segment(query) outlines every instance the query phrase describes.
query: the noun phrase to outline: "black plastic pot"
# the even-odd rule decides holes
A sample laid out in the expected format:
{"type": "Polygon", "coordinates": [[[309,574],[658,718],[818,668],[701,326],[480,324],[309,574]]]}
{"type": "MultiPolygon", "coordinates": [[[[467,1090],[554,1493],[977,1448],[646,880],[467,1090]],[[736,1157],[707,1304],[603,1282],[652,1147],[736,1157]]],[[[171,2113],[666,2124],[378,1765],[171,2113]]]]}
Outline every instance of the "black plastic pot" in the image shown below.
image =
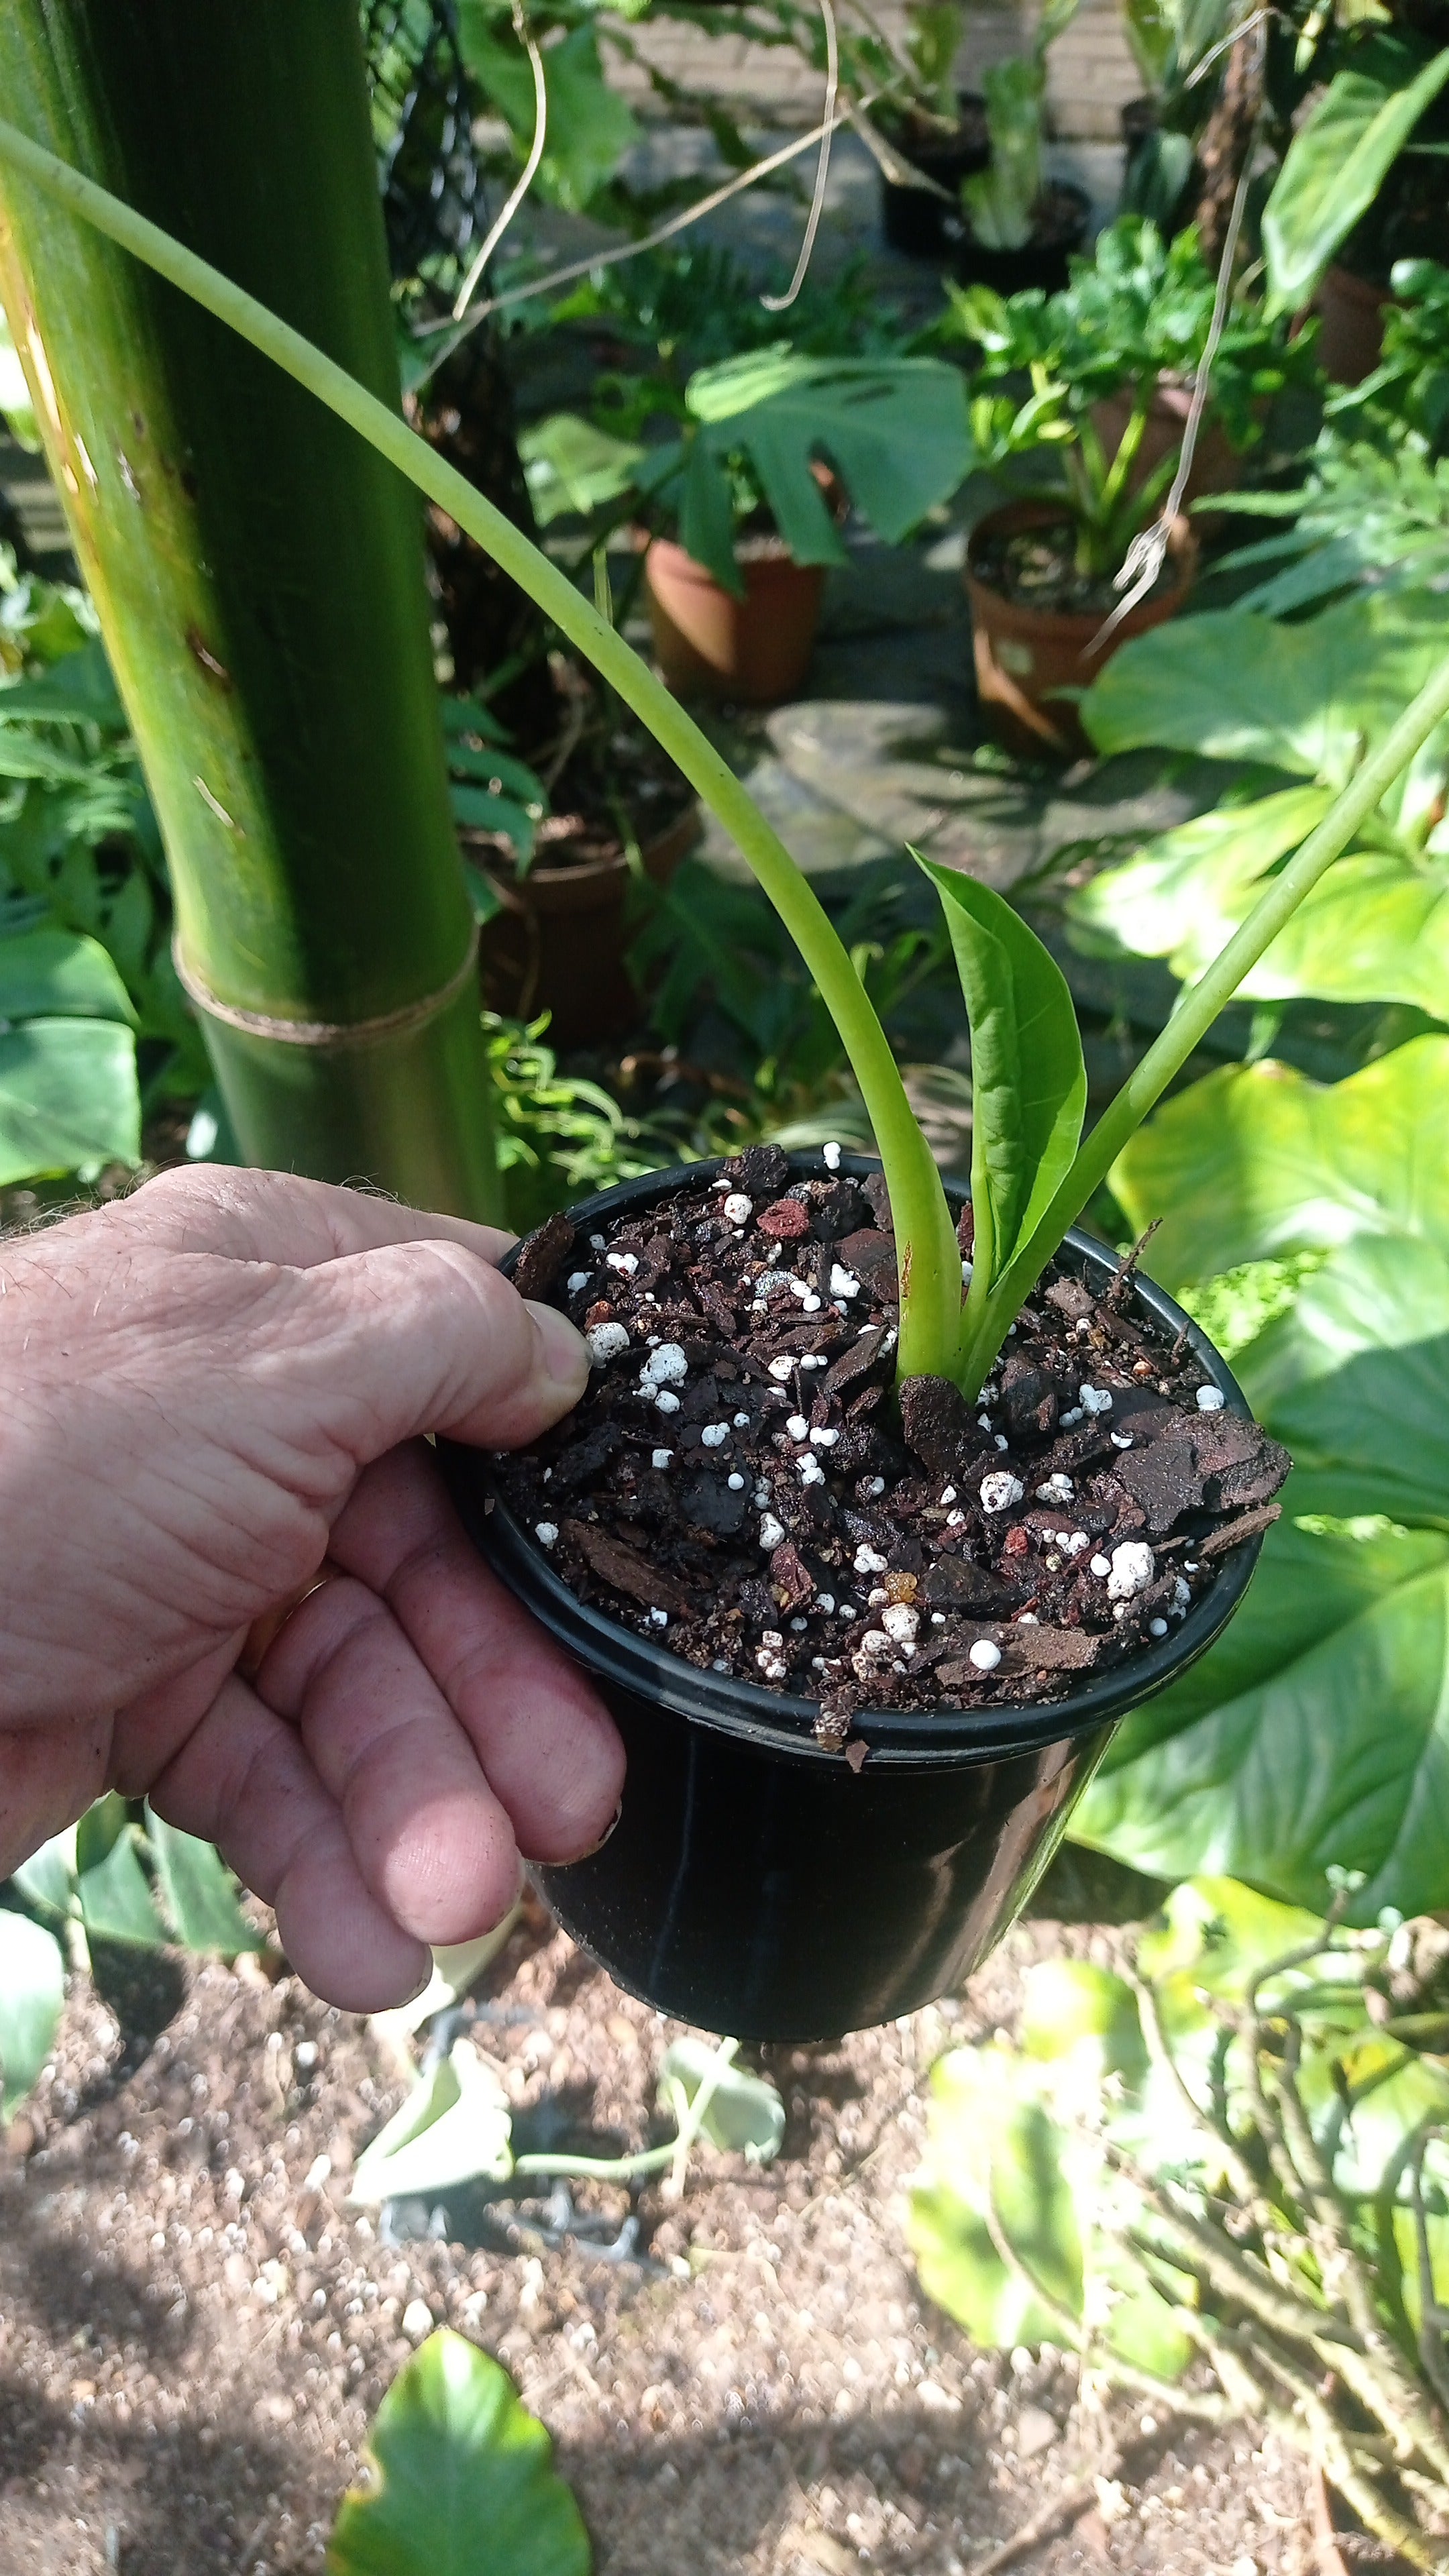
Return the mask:
{"type": "Polygon", "coordinates": [[[1033,287],[1052,294],[1068,286],[1070,257],[1083,248],[1090,222],[1090,202],[1082,190],[1068,182],[1051,182],[1043,193],[1033,238],[1019,249],[996,249],[977,241],[964,215],[953,215],[943,208],[945,234],[954,275],[964,284],[986,284],[1004,298],[1033,287]]]}
{"type": "MultiPolygon", "coordinates": [[[[1171,1637],[1051,1705],[944,1715],[861,1714],[853,1729],[869,1750],[859,1774],[813,1737],[814,1703],[698,1669],[578,1601],[496,1492],[485,1454],[442,1442],[438,1449],[457,1507],[481,1553],[540,1622],[596,1679],[626,1743],[628,1770],[619,1824],[600,1852],[571,1866],[537,1869],[535,1882],[559,1921],[625,1988],[676,2018],[753,2041],[809,2043],[906,2013],[961,1983],[990,1952],[1035,1886],[1121,1717],[1161,1689],[1205,1650],[1235,1611],[1252,1573],[1258,1542],[1238,1548],[1171,1637]]],[[[1132,1296],[1169,1338],[1183,1333],[1235,1411],[1248,1412],[1241,1391],[1208,1341],[1165,1293],[1139,1278],[1132,1296]]],[[[582,1228],[658,1203],[680,1187],[678,1173],[629,1182],[573,1211],[582,1228]]],[[[1068,1239],[1067,1265],[1100,1279],[1116,1266],[1111,1254],[1075,1231],[1068,1239]]],[[[791,1155],[795,1178],[820,1174],[818,1154],[791,1155]]],[[[880,1167],[846,1156],[839,1169],[859,1178],[880,1167]]],[[[719,1165],[691,1165],[688,1186],[709,1181],[719,1165]]]]}
{"type": "Polygon", "coordinates": [[[955,133],[944,133],[903,119],[891,127],[889,138],[902,157],[950,194],[951,204],[930,189],[881,179],[882,230],[888,246],[909,256],[944,261],[952,248],[945,226],[958,221],[956,208],[961,182],[985,169],[991,157],[984,98],[976,91],[959,91],[960,121],[955,133]]]}

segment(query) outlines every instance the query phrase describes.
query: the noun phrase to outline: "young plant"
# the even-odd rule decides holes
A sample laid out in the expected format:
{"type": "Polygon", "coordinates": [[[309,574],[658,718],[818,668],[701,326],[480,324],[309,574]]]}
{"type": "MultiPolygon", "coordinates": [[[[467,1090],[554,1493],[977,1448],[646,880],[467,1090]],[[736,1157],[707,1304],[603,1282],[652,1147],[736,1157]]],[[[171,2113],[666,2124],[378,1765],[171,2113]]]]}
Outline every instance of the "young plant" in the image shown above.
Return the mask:
{"type": "Polygon", "coordinates": [[[962,182],[962,203],[975,239],[985,247],[998,250],[1021,249],[1030,241],[1036,209],[1043,190],[1043,115],[1049,47],[1075,16],[1080,0],[1048,0],[1039,18],[1031,51],[991,66],[982,77],[991,155],[987,168],[962,182]]]}
{"type": "MultiPolygon", "coordinates": [[[[1092,260],[1077,260],[1069,287],[1049,297],[1034,289],[1003,299],[986,286],[952,287],[943,336],[969,341],[982,353],[971,380],[971,432],[979,465],[997,473],[1032,471],[1032,490],[1061,500],[1075,530],[1074,568],[1085,581],[1109,580],[1120,568],[1133,537],[1156,514],[1176,475],[1180,447],[1174,442],[1148,473],[1134,473],[1160,386],[1188,381],[1204,355],[1211,323],[1216,285],[1189,231],[1168,244],[1147,218],[1125,215],[1101,234],[1092,260]],[[1115,446],[1105,434],[1101,406],[1126,393],[1131,399],[1115,446]]],[[[1293,343],[1252,304],[1237,305],[1214,352],[1208,420],[1220,425],[1237,451],[1260,440],[1265,407],[1290,384],[1305,383],[1315,372],[1310,342],[1293,343]]]]}
{"type": "Polygon", "coordinates": [[[899,1372],[947,1376],[969,1394],[979,1389],[1020,1305],[1128,1139],[1194,1050],[1226,1001],[1449,710],[1449,655],[1371,753],[1180,1006],[1091,1134],[1080,1140],[1085,1091],[1080,1043],[1066,986],[1050,958],[1003,899],[967,877],[933,866],[964,980],[978,1087],[973,1162],[984,1237],[964,1301],[961,1255],[941,1179],[857,970],[813,890],[717,749],[576,586],[381,402],[322,352],[183,245],[8,124],[0,124],[0,156],[26,181],[123,246],[244,336],[313,393],[491,552],[647,725],[735,840],[796,941],[836,1022],[873,1125],[889,1189],[897,1237],[901,1290],[899,1372]]]}

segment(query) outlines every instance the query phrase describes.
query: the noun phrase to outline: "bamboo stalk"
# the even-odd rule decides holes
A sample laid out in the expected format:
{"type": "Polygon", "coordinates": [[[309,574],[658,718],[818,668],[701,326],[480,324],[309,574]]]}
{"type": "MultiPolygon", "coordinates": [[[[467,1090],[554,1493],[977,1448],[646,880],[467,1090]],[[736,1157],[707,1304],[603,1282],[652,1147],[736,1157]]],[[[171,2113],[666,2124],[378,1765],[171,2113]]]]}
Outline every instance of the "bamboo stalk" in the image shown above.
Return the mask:
{"type": "MultiPolygon", "coordinates": [[[[177,956],[247,1158],[337,1179],[364,1177],[434,1207],[491,1214],[497,1194],[487,1123],[489,1081],[472,971],[473,924],[452,827],[430,646],[419,506],[382,461],[212,316],[162,282],[7,162],[0,171],[0,288],[166,841],[176,911],[177,956]]],[[[0,97],[23,133],[123,195],[283,313],[396,412],[398,377],[357,14],[351,0],[234,0],[227,9],[197,9],[193,0],[9,0],[0,14],[0,97]]]]}

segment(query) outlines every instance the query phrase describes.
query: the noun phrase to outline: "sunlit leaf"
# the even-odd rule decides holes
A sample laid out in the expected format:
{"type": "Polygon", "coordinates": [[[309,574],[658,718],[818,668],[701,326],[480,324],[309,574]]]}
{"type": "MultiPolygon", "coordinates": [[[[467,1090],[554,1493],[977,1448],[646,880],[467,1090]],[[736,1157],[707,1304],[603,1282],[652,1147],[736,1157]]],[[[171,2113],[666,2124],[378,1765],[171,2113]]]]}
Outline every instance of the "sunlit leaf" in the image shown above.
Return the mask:
{"type": "Polygon", "coordinates": [[[407,2100],[358,2158],[350,2194],[353,2206],[374,2207],[393,2197],[434,2194],[476,2179],[505,2180],[512,2170],[510,2110],[499,2081],[469,2040],[458,2039],[449,2054],[419,2078],[407,2100]]]}
{"type": "Polygon", "coordinates": [[[134,1167],[141,1159],[140,1102],[134,1037],[130,1028],[100,1019],[45,1017],[0,1032],[0,1188],[51,1174],[93,1177],[112,1161],[134,1167]]]}
{"type": "Polygon", "coordinates": [[[236,1884],[213,1846],[168,1824],[147,1809],[148,1836],[165,1905],[180,1945],[197,1954],[216,1954],[229,1958],[266,1949],[265,1937],[247,1920],[237,1900],[236,1884]]]}
{"type": "Polygon", "coordinates": [[[1422,114],[1449,79],[1448,48],[1426,64],[1406,86],[1394,90],[1358,71],[1339,70],[1312,106],[1293,137],[1261,217],[1270,312],[1295,312],[1307,303],[1338,248],[1371,204],[1422,114]]]}
{"type": "Polygon", "coordinates": [[[0,2080],[0,2118],[7,2119],[33,2085],[54,2044],[64,1998],[64,1962],[59,1943],[50,1931],[21,1915],[0,1908],[0,2080]]]}
{"type": "Polygon", "coordinates": [[[552,2444],[542,2424],[523,2406],[508,2375],[495,2360],[446,2328],[430,2337],[394,2380],[374,2420],[367,2447],[367,2476],[341,2501],[327,2556],[328,2576],[588,2576],[592,2561],[588,2538],[571,2491],[552,2469],[552,2444]]]}
{"type": "Polygon", "coordinates": [[[719,2071],[716,2051],[704,2041],[687,2036],[671,2044],[661,2065],[660,2100],[669,2104],[671,2083],[681,2085],[687,2101],[692,2103],[706,2077],[714,2077],[713,2089],[701,2123],[703,2134],[718,2148],[743,2153],[749,2162],[762,2165],[773,2161],[783,2140],[786,2122],[784,2105],[774,2084],[731,2063],[719,2071]]]}

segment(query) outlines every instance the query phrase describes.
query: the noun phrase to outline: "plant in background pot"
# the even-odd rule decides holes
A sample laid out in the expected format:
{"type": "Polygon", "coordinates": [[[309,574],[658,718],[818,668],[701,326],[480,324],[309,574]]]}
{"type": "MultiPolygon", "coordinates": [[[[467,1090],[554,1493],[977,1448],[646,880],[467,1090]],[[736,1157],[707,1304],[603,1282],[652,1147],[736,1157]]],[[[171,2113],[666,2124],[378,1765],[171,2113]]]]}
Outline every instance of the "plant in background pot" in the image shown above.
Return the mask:
{"type": "MultiPolygon", "coordinates": [[[[1157,513],[1175,481],[1187,411],[1187,386],[1206,349],[1215,289],[1188,232],[1168,246],[1148,219],[1124,216],[1101,237],[1094,260],[1076,262],[1070,286],[1051,298],[1033,290],[1004,300],[985,287],[952,291],[951,331],[975,344],[981,355],[971,381],[971,426],[976,459],[1002,497],[975,520],[967,566],[979,692],[999,733],[1013,748],[1081,751],[1087,746],[1067,691],[1088,686],[1111,648],[1178,612],[1192,583],[1197,545],[1185,515],[1175,520],[1159,584],[1097,642],[1119,601],[1121,573],[1134,538],[1157,513]]],[[[1233,479],[1225,460],[1261,438],[1264,407],[1283,389],[1312,375],[1312,353],[1266,323],[1259,308],[1244,303],[1228,320],[1213,362],[1204,469],[1233,479]]]]}
{"type": "Polygon", "coordinates": [[[496,554],[696,784],[782,914],[838,1025],[881,1149],[878,1175],[828,1153],[803,1168],[765,1147],[727,1171],[662,1176],[531,1236],[513,1262],[519,1287],[581,1313],[597,1368],[572,1422],[512,1467],[454,1448],[449,1469],[470,1525],[512,1586],[599,1677],[631,1745],[631,1775],[616,1832],[590,1860],[544,1877],[560,1914],[623,1979],[687,2018],[761,2038],[818,2036],[920,2004],[980,1958],[1040,1872],[1121,1711],[1167,1681],[1214,1636],[1240,1597],[1287,1458],[1256,1429],[1212,1347],[1135,1272],[1068,1229],[1225,1001],[1449,710],[1449,659],[1434,673],[1192,990],[1085,1142],[1081,1043],[1061,973],[1005,900],[960,873],[922,861],[944,903],[972,1033],[975,1099],[970,1227],[948,1197],[858,973],[812,889],[718,752],[568,577],[345,371],[182,245],[3,123],[0,154],[271,356],[496,554]]]}
{"type": "Polygon", "coordinates": [[[877,121],[900,156],[931,185],[921,186],[882,173],[882,223],[888,245],[911,256],[942,259],[951,248],[946,223],[963,182],[986,168],[991,149],[985,101],[981,94],[956,87],[955,66],[966,30],[965,0],[906,0],[903,43],[917,89],[907,102],[878,110],[877,121]]]}
{"type": "Polygon", "coordinates": [[[1068,257],[1084,240],[1090,209],[1083,192],[1069,184],[1047,181],[1043,165],[1044,119],[1048,50],[1075,15],[1080,0],[1045,0],[1030,51],[992,65],[982,77],[990,154],[986,168],[964,179],[960,188],[961,222],[954,249],[954,266],[963,281],[981,281],[1005,294],[1031,287],[1052,288],[1065,283],[1068,257]]]}
{"type": "MultiPolygon", "coordinates": [[[[771,703],[794,693],[804,679],[813,647],[826,567],[849,562],[836,523],[845,500],[888,542],[896,542],[957,487],[970,459],[960,372],[930,356],[852,359],[806,356],[784,344],[696,371],[672,408],[675,435],[652,447],[563,413],[529,431],[524,442],[536,512],[545,523],[569,509],[591,509],[595,547],[612,520],[671,525],[678,536],[654,535],[644,563],[656,652],[671,687],[752,703],[771,703]]],[[[616,402],[612,416],[640,428],[664,409],[665,396],[652,378],[641,384],[627,412],[616,402]]]]}

